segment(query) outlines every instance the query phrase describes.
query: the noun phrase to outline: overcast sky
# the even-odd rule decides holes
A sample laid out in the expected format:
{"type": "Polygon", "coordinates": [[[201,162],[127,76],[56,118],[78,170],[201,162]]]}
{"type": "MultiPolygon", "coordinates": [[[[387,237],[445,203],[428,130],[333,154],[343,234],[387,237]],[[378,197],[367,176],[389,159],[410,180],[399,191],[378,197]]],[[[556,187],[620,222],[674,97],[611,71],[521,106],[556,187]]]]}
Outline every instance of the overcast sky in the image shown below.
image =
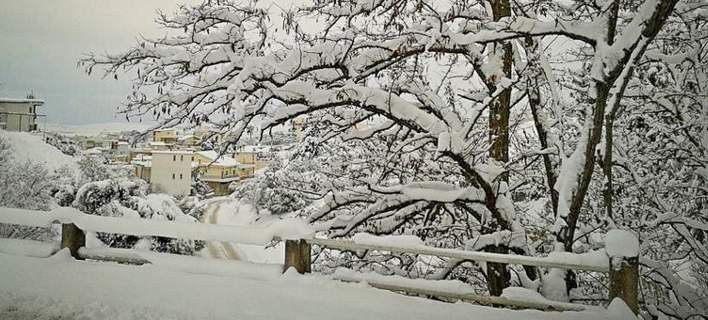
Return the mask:
{"type": "MultiPolygon", "coordinates": [[[[25,0],[19,1],[3,0],[0,12],[0,97],[22,98],[33,89],[36,96],[45,100],[45,105],[39,111],[48,115],[48,121],[53,123],[72,124],[99,123],[121,121],[121,117],[115,115],[116,107],[129,92],[130,85],[128,79],[102,80],[99,75],[88,76],[75,66],[84,53],[93,52],[99,53],[120,51],[134,44],[137,35],[156,36],[164,33],[154,22],[155,13],[158,8],[171,13],[178,7],[174,0],[118,0],[108,1],[86,0],[25,0]]],[[[181,3],[198,2],[194,0],[180,0],[181,3]]]]}

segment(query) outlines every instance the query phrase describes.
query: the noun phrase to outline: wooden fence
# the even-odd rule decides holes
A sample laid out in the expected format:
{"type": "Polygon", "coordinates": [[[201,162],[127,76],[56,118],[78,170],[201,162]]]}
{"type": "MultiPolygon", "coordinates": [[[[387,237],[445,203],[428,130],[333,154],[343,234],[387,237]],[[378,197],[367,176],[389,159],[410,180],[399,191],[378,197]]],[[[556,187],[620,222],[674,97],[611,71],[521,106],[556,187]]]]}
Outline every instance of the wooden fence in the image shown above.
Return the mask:
{"type": "MultiPolygon", "coordinates": [[[[304,238],[285,241],[284,271],[292,267],[300,273],[311,273],[311,249],[312,245],[343,251],[354,251],[371,250],[396,253],[406,253],[481,262],[497,263],[609,273],[609,299],[621,298],[636,315],[639,309],[638,300],[638,257],[611,257],[605,266],[594,263],[578,263],[563,257],[555,258],[543,258],[504,254],[456,250],[422,246],[418,247],[360,243],[349,240],[304,238]]],[[[242,227],[230,226],[208,226],[217,227],[221,236],[210,234],[204,229],[205,225],[158,221],[140,220],[141,227],[136,231],[131,231],[124,219],[84,215],[69,215],[57,220],[27,219],[20,218],[18,212],[7,214],[0,207],[0,223],[46,227],[53,223],[61,223],[61,249],[67,248],[73,257],[80,260],[87,259],[136,264],[151,263],[138,255],[129,254],[130,250],[107,252],[103,250],[95,250],[85,247],[86,241],[85,231],[91,231],[126,234],[140,236],[158,236],[198,240],[231,242],[255,244],[244,240],[239,240],[239,236],[223,236],[225,231],[253,233],[254,230],[242,227]],[[91,226],[85,221],[102,222],[92,226],[82,228],[74,222],[79,221],[91,226]],[[168,230],[171,225],[175,227],[173,231],[168,230]]],[[[541,302],[482,295],[471,293],[456,293],[422,287],[409,286],[366,280],[370,286],[388,290],[494,305],[500,305],[518,308],[529,308],[542,310],[577,311],[586,309],[583,305],[548,301],[541,302]]],[[[263,238],[256,242],[265,240],[280,241],[278,234],[269,239],[263,238]]],[[[46,213],[36,212],[31,214],[41,215],[46,213]]]]}

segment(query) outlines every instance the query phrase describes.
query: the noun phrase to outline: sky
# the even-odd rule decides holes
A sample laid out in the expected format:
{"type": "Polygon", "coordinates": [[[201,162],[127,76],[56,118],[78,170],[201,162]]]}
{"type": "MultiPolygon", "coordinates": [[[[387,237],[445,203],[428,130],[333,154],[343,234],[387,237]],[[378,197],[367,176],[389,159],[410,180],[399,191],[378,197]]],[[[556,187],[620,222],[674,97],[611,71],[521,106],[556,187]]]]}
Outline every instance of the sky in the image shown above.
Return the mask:
{"type": "MultiPolygon", "coordinates": [[[[166,32],[153,22],[158,8],[166,12],[175,12],[178,3],[172,0],[116,0],[108,1],[86,0],[0,0],[0,89],[0,97],[24,98],[30,91],[46,102],[39,112],[47,115],[47,122],[72,125],[124,121],[122,115],[116,115],[116,108],[130,91],[130,79],[102,79],[99,71],[89,76],[76,66],[78,60],[86,53],[93,52],[98,54],[119,52],[133,46],[140,35],[151,37],[162,35],[166,32]]],[[[179,3],[195,3],[195,0],[181,0],[179,3]]]]}

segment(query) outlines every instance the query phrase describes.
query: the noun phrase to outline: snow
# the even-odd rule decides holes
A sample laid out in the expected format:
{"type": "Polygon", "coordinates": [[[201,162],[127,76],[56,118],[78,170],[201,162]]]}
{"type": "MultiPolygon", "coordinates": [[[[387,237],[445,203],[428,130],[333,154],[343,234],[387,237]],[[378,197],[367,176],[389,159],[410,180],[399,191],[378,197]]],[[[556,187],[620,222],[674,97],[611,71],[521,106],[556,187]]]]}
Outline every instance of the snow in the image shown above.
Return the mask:
{"type": "Polygon", "coordinates": [[[639,254],[639,242],[636,236],[629,231],[617,229],[613,229],[608,232],[605,237],[605,242],[607,254],[611,257],[637,257],[639,254]]]}
{"type": "Polygon", "coordinates": [[[134,235],[139,236],[156,236],[213,241],[225,241],[259,245],[266,245],[276,239],[292,239],[309,238],[315,233],[308,224],[302,220],[293,218],[285,219],[277,219],[249,226],[223,226],[180,222],[104,217],[84,214],[73,208],[60,207],[48,212],[30,210],[6,208],[0,208],[0,222],[4,223],[46,227],[54,223],[73,223],[83,230],[134,235]]]}
{"type": "Polygon", "coordinates": [[[612,300],[607,309],[610,319],[624,320],[639,319],[631,310],[621,298],[616,298],[612,300]]]}
{"type": "Polygon", "coordinates": [[[474,289],[470,286],[458,280],[438,280],[416,279],[412,279],[396,275],[383,275],[372,272],[363,273],[344,268],[337,268],[332,276],[333,279],[351,282],[368,282],[395,286],[404,287],[413,287],[427,290],[443,292],[454,294],[466,294],[473,293],[474,289]]]}
{"type": "MultiPolygon", "coordinates": [[[[221,198],[214,198],[207,206],[206,213],[202,219],[204,223],[209,223],[217,225],[234,226],[246,226],[261,223],[265,223],[278,219],[270,215],[258,214],[255,208],[251,205],[242,203],[240,200],[226,197],[221,198]]],[[[210,242],[208,245],[209,254],[214,258],[222,258],[238,259],[256,263],[282,263],[284,260],[284,243],[270,244],[266,246],[260,245],[253,245],[238,243],[210,242]]]]}
{"type": "Polygon", "coordinates": [[[288,273],[276,279],[252,279],[235,276],[222,276],[189,273],[156,265],[133,266],[110,263],[58,259],[52,260],[0,254],[0,270],[4,270],[0,282],[0,318],[5,319],[124,319],[342,319],[466,319],[475,318],[492,320],[511,319],[539,320],[544,319],[583,320],[620,319],[605,311],[549,313],[490,308],[466,303],[446,303],[420,298],[410,297],[382,290],[376,290],[359,285],[333,281],[323,276],[303,275],[288,273]]]}
{"type": "Polygon", "coordinates": [[[548,299],[542,295],[538,292],[526,288],[518,287],[509,287],[504,289],[501,296],[509,299],[514,300],[529,301],[542,304],[551,305],[564,306],[568,308],[575,308],[584,307],[588,308],[588,310],[592,309],[597,310],[597,307],[579,305],[577,304],[560,302],[548,299]]]}
{"type": "Polygon", "coordinates": [[[78,171],[77,159],[63,153],[54,147],[44,142],[43,138],[40,134],[36,134],[25,132],[15,132],[0,130],[0,136],[6,140],[10,146],[13,156],[16,161],[23,161],[42,162],[50,171],[58,169],[63,166],[65,166],[74,171],[78,171]]]}
{"type": "Polygon", "coordinates": [[[233,158],[229,156],[225,155],[219,155],[219,153],[213,150],[209,150],[207,151],[201,151],[195,152],[198,154],[214,162],[207,164],[210,165],[225,167],[234,167],[240,164],[233,158]]]}
{"type": "Polygon", "coordinates": [[[283,268],[283,264],[260,264],[242,261],[232,260],[206,259],[201,257],[160,253],[148,251],[112,248],[82,248],[79,253],[92,257],[122,257],[134,260],[144,260],[149,261],[152,265],[167,269],[188,273],[216,275],[219,276],[238,276],[244,278],[265,280],[278,278],[282,274],[283,268]]]}
{"type": "Polygon", "coordinates": [[[565,279],[566,274],[565,270],[560,269],[556,268],[550,268],[547,273],[542,273],[542,282],[541,280],[542,285],[540,289],[543,296],[553,300],[560,301],[568,301],[568,294],[565,279]]]}
{"type": "Polygon", "coordinates": [[[605,266],[609,266],[609,261],[607,253],[603,250],[600,249],[583,253],[575,253],[556,251],[551,252],[548,256],[548,259],[583,265],[605,266]]]}
{"type": "MultiPolygon", "coordinates": [[[[451,257],[480,261],[497,262],[502,263],[534,265],[552,267],[569,267],[586,270],[605,272],[609,269],[609,260],[607,255],[604,250],[597,250],[579,254],[564,252],[553,252],[546,257],[536,257],[508,254],[499,254],[465,250],[439,248],[424,245],[423,241],[415,236],[378,236],[362,233],[358,233],[353,238],[354,246],[346,245],[349,247],[356,247],[357,245],[378,247],[379,250],[389,250],[408,251],[413,253],[451,257]]],[[[323,239],[321,241],[332,241],[323,239]]],[[[488,239],[483,241],[492,241],[488,239]]]]}
{"type": "Polygon", "coordinates": [[[52,243],[39,241],[20,239],[14,239],[0,238],[0,252],[10,254],[21,254],[33,257],[43,258],[44,257],[48,257],[55,253],[59,248],[57,243],[52,243]]]}
{"type": "Polygon", "coordinates": [[[525,244],[526,236],[524,232],[517,231],[502,230],[488,234],[482,234],[466,241],[465,244],[465,249],[472,251],[478,251],[486,247],[494,245],[505,244],[509,245],[511,247],[520,247],[525,244]]]}
{"type": "Polygon", "coordinates": [[[0,97],[0,103],[30,103],[38,105],[44,104],[45,102],[44,100],[38,99],[28,99],[18,98],[0,97]]]}
{"type": "Polygon", "coordinates": [[[425,246],[423,241],[419,237],[410,235],[397,235],[377,236],[366,233],[356,233],[352,238],[353,241],[358,244],[370,245],[393,246],[401,248],[408,248],[415,249],[420,248],[425,246]]]}

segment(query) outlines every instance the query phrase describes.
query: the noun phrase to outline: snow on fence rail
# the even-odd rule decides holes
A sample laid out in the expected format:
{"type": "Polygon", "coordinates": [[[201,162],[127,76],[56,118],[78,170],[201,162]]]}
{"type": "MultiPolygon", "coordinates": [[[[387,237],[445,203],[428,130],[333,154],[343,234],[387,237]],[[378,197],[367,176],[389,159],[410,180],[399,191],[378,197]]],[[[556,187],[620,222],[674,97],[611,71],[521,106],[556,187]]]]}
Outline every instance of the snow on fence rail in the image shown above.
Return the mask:
{"type": "MultiPolygon", "coordinates": [[[[300,273],[309,273],[311,269],[311,245],[343,251],[371,250],[435,256],[482,262],[488,262],[573,270],[582,270],[609,273],[609,299],[620,298],[637,314],[638,310],[638,243],[636,237],[627,231],[611,230],[606,238],[618,240],[608,244],[607,250],[601,250],[585,254],[557,253],[544,257],[534,257],[439,248],[426,246],[421,243],[401,241],[361,234],[350,240],[318,239],[312,237],[315,231],[299,219],[286,219],[260,226],[227,226],[106,217],[85,214],[73,208],[58,208],[49,212],[6,208],[0,208],[0,223],[42,227],[48,227],[54,224],[62,224],[62,239],[59,247],[37,243],[32,246],[39,248],[33,256],[46,256],[47,251],[68,248],[71,255],[77,259],[103,260],[137,264],[151,263],[150,259],[126,249],[100,249],[85,248],[85,231],[115,233],[142,236],[156,236],[197,240],[232,242],[246,244],[265,245],[275,241],[285,240],[285,252],[284,271],[292,267],[300,273]]],[[[389,290],[483,303],[544,310],[571,311],[581,310],[584,306],[550,301],[532,301],[507,297],[484,296],[466,292],[439,290],[429,285],[420,285],[420,281],[402,281],[385,276],[371,277],[353,272],[334,274],[333,279],[345,281],[365,281],[373,287],[389,290]]],[[[11,239],[1,239],[0,252],[18,253],[17,246],[24,246],[11,239]]]]}
{"type": "Polygon", "coordinates": [[[126,234],[140,236],[156,236],[197,240],[234,242],[246,244],[265,245],[276,239],[297,239],[311,237],[314,232],[304,221],[297,219],[288,219],[278,220],[268,225],[256,226],[225,226],[219,225],[138,219],[132,219],[91,215],[85,214],[76,209],[63,207],[47,212],[21,209],[1,208],[0,223],[42,227],[47,227],[54,223],[73,224],[82,230],[87,231],[126,234]]]}

